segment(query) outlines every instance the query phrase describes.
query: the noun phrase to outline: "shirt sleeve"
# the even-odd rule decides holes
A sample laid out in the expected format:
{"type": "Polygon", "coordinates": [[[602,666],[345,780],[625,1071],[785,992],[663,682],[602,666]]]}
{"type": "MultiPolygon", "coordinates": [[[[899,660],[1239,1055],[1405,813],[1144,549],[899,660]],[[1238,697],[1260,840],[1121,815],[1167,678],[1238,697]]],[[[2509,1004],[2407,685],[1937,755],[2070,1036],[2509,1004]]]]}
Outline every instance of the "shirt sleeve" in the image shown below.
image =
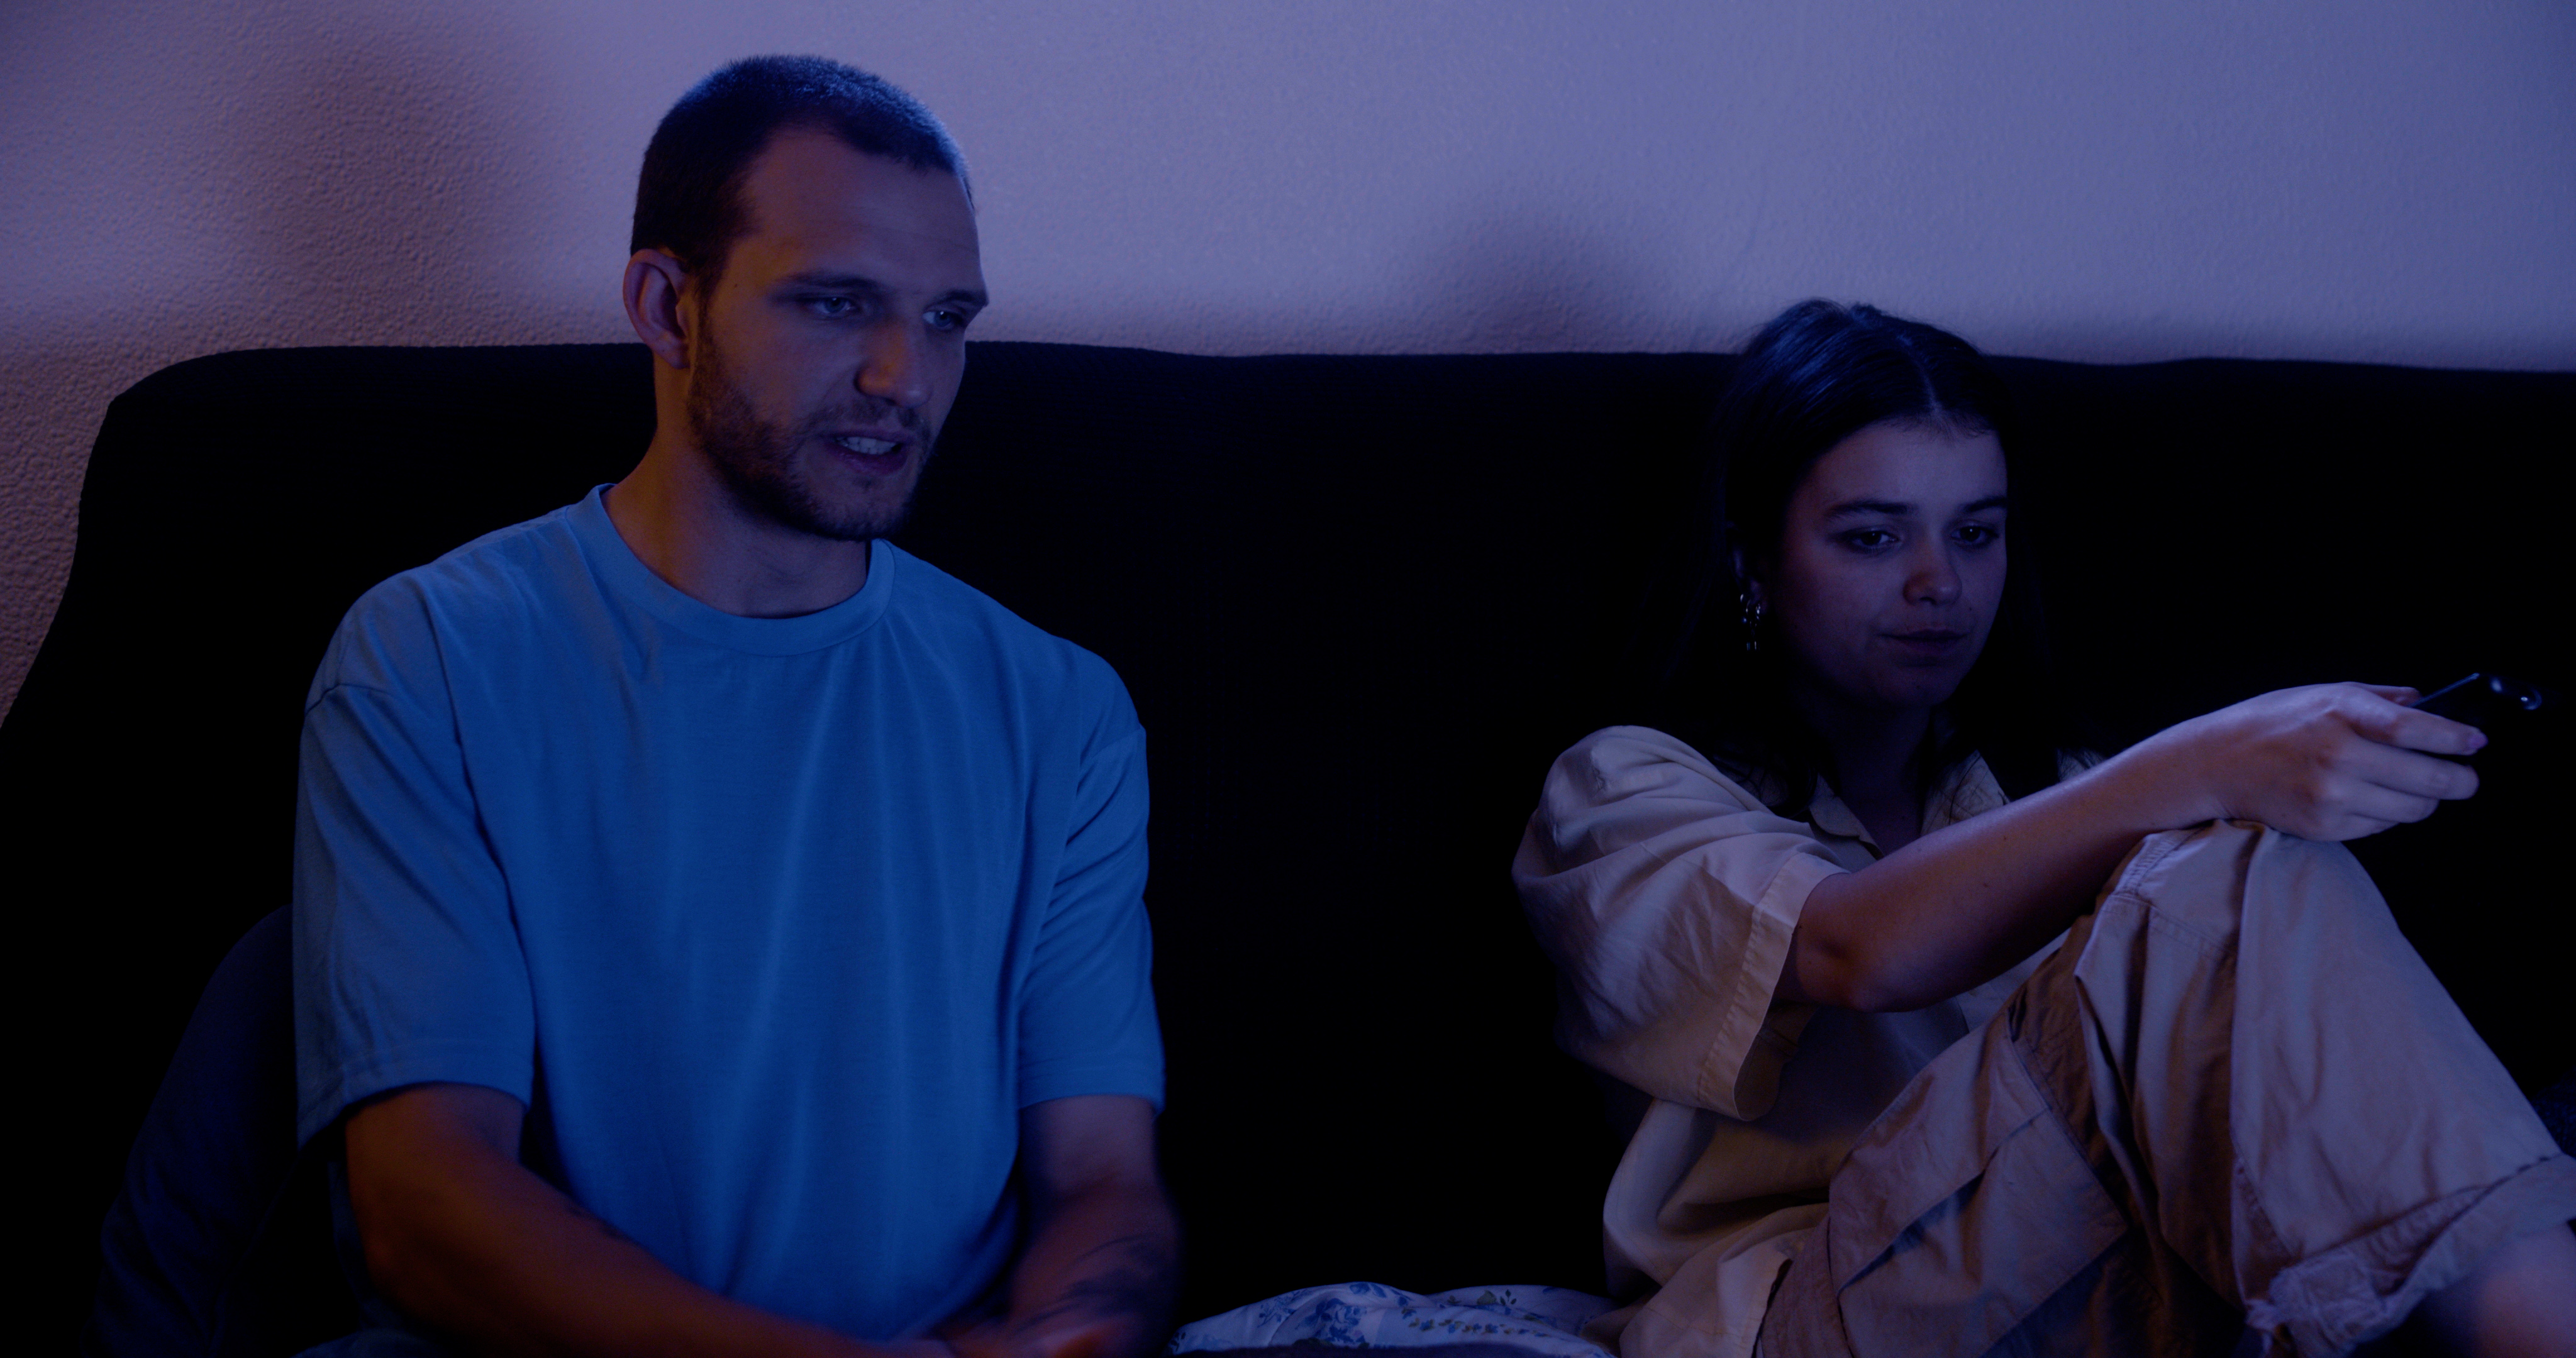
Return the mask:
{"type": "Polygon", "coordinates": [[[534,1019],[526,966],[512,922],[505,883],[481,830],[434,644],[413,600],[363,600],[334,642],[307,708],[302,740],[293,900],[299,1138],[310,1138],[359,1100],[406,1085],[436,1080],[478,1084],[529,1100],[534,1076],[534,1019]]]}
{"type": "Polygon", "coordinates": [[[1145,737],[1121,688],[1110,678],[1115,700],[1089,733],[1070,801],[1065,844],[1044,922],[1039,930],[1019,1013],[1019,1103],[1023,1107],[1054,1098],[1099,1094],[1133,1095],[1163,1104],[1163,1057],[1150,979],[1151,941],[1143,895],[1147,874],[1148,789],[1144,750],[1145,737]]]}
{"type": "Polygon", "coordinates": [[[1773,1002],[1799,912],[1816,881],[1843,869],[1806,826],[1778,815],[1683,742],[1642,727],[1613,727],[1583,739],[1554,763],[1514,861],[1514,879],[1539,941],[1556,961],[1561,981],[1559,1040],[1577,1058],[1656,1097],[1750,1121],[1769,1110],[1784,1062],[1814,1007],[1773,1002]]]}

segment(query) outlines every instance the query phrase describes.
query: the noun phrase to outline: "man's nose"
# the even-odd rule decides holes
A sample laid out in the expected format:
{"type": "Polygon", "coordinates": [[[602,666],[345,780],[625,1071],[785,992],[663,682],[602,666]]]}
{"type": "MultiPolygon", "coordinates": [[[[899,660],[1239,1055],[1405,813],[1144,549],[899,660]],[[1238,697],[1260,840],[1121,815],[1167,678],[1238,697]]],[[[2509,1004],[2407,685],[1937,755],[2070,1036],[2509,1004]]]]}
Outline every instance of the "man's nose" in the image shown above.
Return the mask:
{"type": "Polygon", "coordinates": [[[863,394],[909,409],[925,405],[930,399],[931,374],[922,338],[904,323],[881,326],[871,335],[856,376],[856,385],[863,394]]]}

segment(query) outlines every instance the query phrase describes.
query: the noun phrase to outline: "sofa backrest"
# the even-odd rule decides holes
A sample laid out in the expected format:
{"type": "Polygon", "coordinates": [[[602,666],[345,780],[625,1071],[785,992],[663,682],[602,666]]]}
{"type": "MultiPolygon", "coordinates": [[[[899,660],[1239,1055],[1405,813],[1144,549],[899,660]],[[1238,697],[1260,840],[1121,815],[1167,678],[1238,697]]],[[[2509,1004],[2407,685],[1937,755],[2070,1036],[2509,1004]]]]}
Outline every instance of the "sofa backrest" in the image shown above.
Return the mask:
{"type": "MultiPolygon", "coordinates": [[[[1597,1203],[1614,1151],[1591,1083],[1549,1045],[1553,979],[1519,919],[1505,867],[1549,758],[1588,727],[1618,718],[1604,683],[1633,598],[1692,475],[1695,435],[1730,360],[1710,355],[1206,358],[1072,345],[979,344],[905,545],[1119,668],[1150,732],[1157,982],[1171,1059],[1166,1168],[1188,1225],[1194,1314],[1299,1285],[1365,1277],[1423,1290],[1486,1282],[1600,1286],[1597,1203]]],[[[287,897],[297,721],[309,674],[342,609],[373,581],[624,474],[650,435],[648,363],[641,346],[260,351],[193,360],[146,379],[113,406],[83,489],[81,541],[63,610],[0,738],[0,819],[18,845],[8,861],[68,865],[70,888],[34,904],[30,955],[59,977],[37,1087],[59,1092],[64,1202],[38,1229],[66,1252],[90,1247],[128,1139],[199,987],[233,938],[287,897]]],[[[2042,569],[2061,654],[2115,742],[2275,684],[2352,676],[2430,686],[2479,668],[2563,686],[2552,593],[2576,377],[2222,361],[2112,367],[2004,359],[2028,424],[2014,526],[2015,567],[2042,569]]],[[[2517,1074],[2544,1079],[2575,1058],[2556,959],[2513,943],[2559,889],[2531,861],[2563,802],[2543,774],[2564,741],[2552,717],[2481,757],[2490,795],[2364,846],[2409,927],[2517,1074]]]]}

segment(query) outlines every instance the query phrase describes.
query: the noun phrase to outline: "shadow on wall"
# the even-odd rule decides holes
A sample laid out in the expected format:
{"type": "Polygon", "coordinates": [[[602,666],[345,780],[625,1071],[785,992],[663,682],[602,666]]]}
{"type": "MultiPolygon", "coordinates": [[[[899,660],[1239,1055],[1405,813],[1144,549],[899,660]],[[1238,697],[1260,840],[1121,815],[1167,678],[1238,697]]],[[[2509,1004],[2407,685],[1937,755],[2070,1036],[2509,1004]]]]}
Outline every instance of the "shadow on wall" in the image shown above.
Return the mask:
{"type": "MultiPolygon", "coordinates": [[[[1671,282],[1657,277],[1634,240],[1589,230],[1574,219],[1495,193],[1473,216],[1463,216],[1407,265],[1417,291],[1449,329],[1438,349],[1471,353],[1548,351],[1582,344],[1583,337],[1634,335],[1640,318],[1665,309],[1657,297],[1671,282]]],[[[1380,334],[1370,349],[1393,350],[1420,343],[1418,336],[1380,334]]]]}
{"type": "MultiPolygon", "coordinates": [[[[271,289],[281,338],[369,343],[416,342],[446,326],[418,310],[425,304],[454,306],[518,234],[510,226],[536,202],[535,158],[510,149],[517,129],[544,125],[526,82],[491,50],[510,45],[508,32],[462,33],[382,26],[349,36],[318,26],[255,82],[232,145],[237,161],[228,179],[252,285],[271,289]]],[[[464,18],[488,24],[497,14],[478,10],[464,18]]]]}
{"type": "MultiPolygon", "coordinates": [[[[1427,223],[1401,254],[1345,268],[1319,259],[1313,290],[1291,290],[1284,284],[1248,283],[1225,291],[1127,298],[1086,291],[1083,280],[1040,275],[1004,289],[993,321],[978,328],[978,338],[1075,342],[1209,355],[1306,354],[1458,354],[1520,352],[1683,350],[1710,332],[1706,321],[1664,338],[1639,336],[1675,283],[1652,265],[1657,244],[1584,225],[1578,217],[1495,193],[1452,211],[1445,222],[1427,223]]],[[[1691,315],[1716,316],[1714,299],[1704,309],[1694,300],[1691,315]]]]}
{"type": "Polygon", "coordinates": [[[242,19],[257,41],[228,45],[266,54],[258,68],[220,80],[221,91],[197,105],[205,127],[164,129],[148,144],[97,147],[133,165],[132,187],[172,215],[140,243],[146,272],[99,298],[100,310],[22,321],[0,345],[0,361],[23,380],[0,394],[0,444],[18,452],[0,482],[0,709],[5,712],[40,647],[73,557],[79,484],[109,402],[126,387],[170,363],[211,352],[287,345],[533,342],[593,330],[558,299],[525,297],[525,227],[554,197],[520,128],[544,125],[551,108],[541,73],[513,54],[537,51],[499,10],[350,13],[299,9],[242,19]]]}

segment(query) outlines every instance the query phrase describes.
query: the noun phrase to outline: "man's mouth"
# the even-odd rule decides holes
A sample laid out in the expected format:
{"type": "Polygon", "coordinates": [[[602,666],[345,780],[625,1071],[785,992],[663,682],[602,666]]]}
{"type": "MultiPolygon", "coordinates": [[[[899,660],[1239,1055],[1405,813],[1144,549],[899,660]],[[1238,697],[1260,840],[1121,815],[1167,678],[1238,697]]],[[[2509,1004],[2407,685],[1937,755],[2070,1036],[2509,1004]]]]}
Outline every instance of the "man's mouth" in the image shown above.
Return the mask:
{"type": "Polygon", "coordinates": [[[835,435],[829,440],[842,449],[871,458],[884,457],[899,451],[903,445],[900,441],[860,435],[835,435]]]}

